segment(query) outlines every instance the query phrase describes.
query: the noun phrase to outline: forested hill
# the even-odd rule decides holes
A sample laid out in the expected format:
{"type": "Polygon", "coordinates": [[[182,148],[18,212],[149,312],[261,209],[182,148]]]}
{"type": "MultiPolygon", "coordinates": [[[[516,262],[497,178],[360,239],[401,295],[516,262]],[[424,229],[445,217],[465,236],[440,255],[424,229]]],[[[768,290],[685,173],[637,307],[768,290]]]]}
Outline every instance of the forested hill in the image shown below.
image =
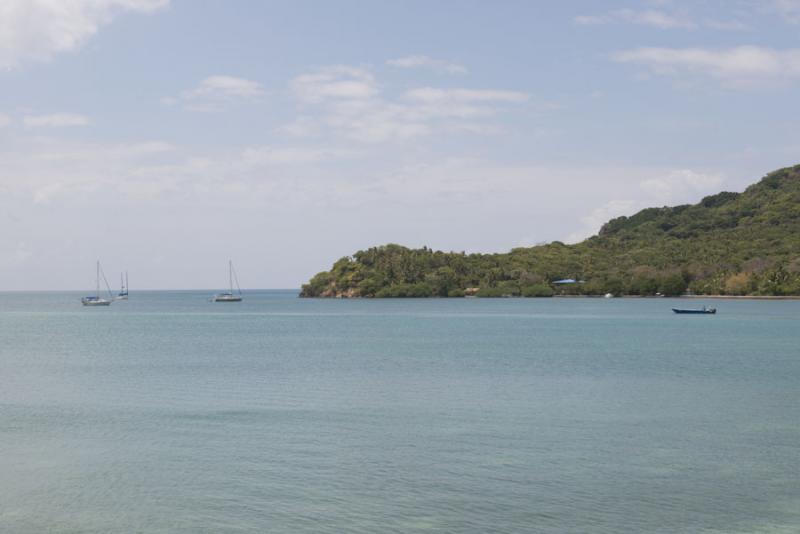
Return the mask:
{"type": "Polygon", "coordinates": [[[698,204],[645,209],[629,217],[620,217],[607,222],[595,236],[573,246],[557,242],[529,248],[518,248],[502,254],[469,254],[408,248],[393,244],[370,248],[341,259],[328,271],[319,273],[302,287],[301,297],[416,297],[477,295],[482,296],[550,296],[554,294],[677,295],[690,291],[696,294],[758,295],[800,295],[800,169],[799,165],[773,172],[741,193],[724,192],[703,198],[698,204]],[[575,279],[577,283],[553,284],[562,279],[575,279]]]}

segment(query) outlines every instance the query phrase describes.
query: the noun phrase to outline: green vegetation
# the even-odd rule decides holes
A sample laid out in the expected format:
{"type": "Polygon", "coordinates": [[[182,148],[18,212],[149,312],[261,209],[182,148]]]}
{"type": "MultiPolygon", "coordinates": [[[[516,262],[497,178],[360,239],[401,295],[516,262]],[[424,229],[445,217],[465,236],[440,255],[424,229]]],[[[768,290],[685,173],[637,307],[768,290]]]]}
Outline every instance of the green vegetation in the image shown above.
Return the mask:
{"type": "Polygon", "coordinates": [[[598,235],[572,246],[557,242],[529,248],[518,248],[502,254],[471,254],[435,251],[428,248],[413,249],[391,244],[360,251],[336,262],[331,270],[317,274],[302,289],[301,296],[310,297],[494,297],[511,296],[544,297],[556,294],[599,295],[610,293],[617,295],[679,295],[689,291],[698,294],[753,295],[800,295],[800,169],[800,165],[772,172],[742,193],[724,192],[704,198],[699,204],[645,209],[632,216],[615,218],[604,225],[598,235]],[[581,282],[567,285],[552,285],[553,280],[571,278],[581,282]]]}

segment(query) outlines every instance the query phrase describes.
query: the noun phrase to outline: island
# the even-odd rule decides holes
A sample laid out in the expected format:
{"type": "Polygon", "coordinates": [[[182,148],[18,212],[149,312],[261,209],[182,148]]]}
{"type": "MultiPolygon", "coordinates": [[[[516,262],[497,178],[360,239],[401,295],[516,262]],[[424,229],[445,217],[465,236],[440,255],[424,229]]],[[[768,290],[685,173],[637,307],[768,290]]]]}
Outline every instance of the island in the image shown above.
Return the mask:
{"type": "Polygon", "coordinates": [[[648,208],[628,217],[624,216],[609,220],[596,235],[576,244],[568,245],[557,241],[533,247],[516,248],[507,253],[471,254],[433,250],[427,247],[413,249],[394,244],[373,247],[339,259],[330,270],[318,273],[301,290],[301,297],[546,297],[557,295],[570,296],[678,296],[683,294],[738,296],[800,296],[800,165],[771,172],[741,193],[723,192],[703,198],[698,204],[648,208]]]}

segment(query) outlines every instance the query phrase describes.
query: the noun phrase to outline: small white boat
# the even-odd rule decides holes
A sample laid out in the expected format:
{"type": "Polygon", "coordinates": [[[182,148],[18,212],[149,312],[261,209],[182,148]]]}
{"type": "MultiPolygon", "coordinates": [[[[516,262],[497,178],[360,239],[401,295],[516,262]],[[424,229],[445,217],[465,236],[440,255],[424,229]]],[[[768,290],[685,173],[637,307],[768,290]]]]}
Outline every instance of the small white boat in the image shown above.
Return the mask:
{"type": "Polygon", "coordinates": [[[84,306],[108,306],[111,304],[111,300],[102,298],[95,296],[82,297],[81,301],[84,306]]]}
{"type": "Polygon", "coordinates": [[[607,293],[604,295],[603,296],[608,299],[612,299],[614,298],[614,294],[612,293],[607,293]]]}
{"type": "Polygon", "coordinates": [[[124,280],[123,278],[123,274],[120,275],[121,285],[121,289],[117,296],[113,300],[128,300],[128,275],[127,270],[124,274],[124,280]]]}
{"type": "Polygon", "coordinates": [[[243,299],[241,295],[234,294],[229,292],[221,293],[214,296],[214,302],[241,302],[243,299]]]}
{"type": "MultiPolygon", "coordinates": [[[[85,306],[108,306],[112,303],[112,298],[102,298],[100,295],[100,284],[99,284],[101,273],[100,263],[97,260],[96,275],[96,291],[95,295],[81,298],[81,303],[85,306]]],[[[109,297],[111,297],[111,292],[109,287],[109,297]]],[[[103,278],[105,281],[105,277],[103,274],[103,278]]],[[[106,285],[108,286],[107,280],[106,285]]]]}
{"type": "Polygon", "coordinates": [[[241,302],[243,299],[242,294],[235,271],[232,264],[232,261],[229,260],[229,278],[230,290],[227,292],[217,294],[212,297],[212,302],[241,302]],[[236,283],[237,292],[234,294],[234,279],[236,283]]]}

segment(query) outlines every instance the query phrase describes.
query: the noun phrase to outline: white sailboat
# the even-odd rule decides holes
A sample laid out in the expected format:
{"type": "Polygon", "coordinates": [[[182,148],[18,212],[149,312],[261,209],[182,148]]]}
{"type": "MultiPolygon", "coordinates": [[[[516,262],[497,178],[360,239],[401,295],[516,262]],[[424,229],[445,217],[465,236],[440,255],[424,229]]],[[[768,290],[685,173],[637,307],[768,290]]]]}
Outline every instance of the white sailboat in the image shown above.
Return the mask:
{"type": "Polygon", "coordinates": [[[127,270],[124,274],[124,278],[122,272],[120,276],[121,286],[121,290],[115,298],[115,300],[128,300],[128,288],[129,290],[128,281],[128,275],[127,270]]]}
{"type": "Polygon", "coordinates": [[[108,289],[109,297],[108,299],[100,297],[100,285],[101,269],[99,261],[97,261],[96,272],[96,292],[94,296],[87,296],[82,298],[81,301],[84,306],[109,306],[112,301],[110,289],[104,275],[103,276],[104,281],[106,281],[106,285],[108,289]]]}
{"type": "Polygon", "coordinates": [[[229,260],[229,278],[230,290],[227,292],[217,294],[211,299],[215,302],[242,302],[242,294],[235,271],[232,264],[232,261],[229,260]],[[237,293],[234,293],[234,279],[236,283],[237,293]]]}

